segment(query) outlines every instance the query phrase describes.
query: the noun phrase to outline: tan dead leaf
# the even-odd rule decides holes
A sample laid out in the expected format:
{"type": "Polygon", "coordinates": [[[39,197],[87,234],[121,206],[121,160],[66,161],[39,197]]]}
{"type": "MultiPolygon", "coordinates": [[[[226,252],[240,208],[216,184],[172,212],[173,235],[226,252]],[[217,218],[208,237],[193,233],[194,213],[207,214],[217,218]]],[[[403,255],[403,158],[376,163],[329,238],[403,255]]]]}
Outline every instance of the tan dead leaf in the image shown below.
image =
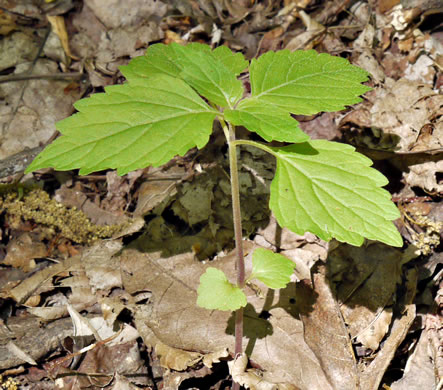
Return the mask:
{"type": "Polygon", "coordinates": [[[425,190],[431,193],[438,192],[443,192],[443,183],[438,178],[443,172],[443,160],[435,162],[427,162],[420,164],[410,166],[410,171],[404,174],[404,179],[411,187],[416,186],[425,190]]]}
{"type": "Polygon", "coordinates": [[[411,268],[406,275],[406,293],[400,299],[400,304],[403,310],[401,317],[395,319],[391,327],[389,334],[380,351],[376,354],[374,359],[365,368],[361,376],[361,388],[367,390],[379,390],[381,381],[393,358],[400,344],[404,341],[409,329],[415,318],[416,314],[415,306],[413,303],[416,293],[417,279],[417,271],[411,268]]]}
{"type": "Polygon", "coordinates": [[[243,354],[234,360],[229,362],[228,363],[231,375],[234,381],[247,389],[254,390],[299,390],[299,388],[294,385],[288,384],[280,384],[272,383],[265,381],[257,370],[246,370],[248,360],[247,355],[243,354]]]}
{"type": "Polygon", "coordinates": [[[326,278],[326,267],[318,262],[313,269],[312,283],[306,280],[298,286],[296,299],[300,304],[300,315],[304,325],[304,336],[307,343],[314,352],[330,384],[333,389],[352,390],[358,388],[359,378],[359,371],[352,350],[352,346],[348,331],[341,314],[339,306],[332,293],[326,278]]]}
{"type": "MultiPolygon", "coordinates": [[[[189,351],[198,351],[209,353],[225,348],[233,350],[234,342],[233,331],[234,319],[232,315],[226,312],[205,310],[196,305],[199,278],[209,264],[203,264],[197,261],[191,253],[166,258],[162,258],[160,252],[142,253],[132,250],[125,250],[120,257],[123,285],[126,291],[132,294],[148,290],[152,292],[151,305],[139,305],[139,310],[147,310],[139,313],[136,305],[133,309],[138,331],[147,345],[154,345],[159,341],[171,347],[189,351]]],[[[295,296],[295,286],[292,282],[285,290],[270,291],[263,289],[266,299],[259,298],[252,289],[246,288],[249,303],[245,309],[245,332],[244,345],[253,362],[263,369],[263,380],[273,383],[295,384],[303,390],[312,389],[333,390],[320,365],[319,360],[305,342],[303,334],[303,325],[298,318],[294,302],[295,296]],[[267,319],[259,315],[263,311],[271,316],[267,319]]],[[[210,263],[210,265],[222,269],[231,280],[235,280],[235,256],[231,253],[210,263]]],[[[245,252],[250,253],[258,246],[244,241],[245,252]]],[[[250,259],[247,259],[248,268],[251,268],[250,259]]]]}
{"type": "Polygon", "coordinates": [[[10,265],[16,268],[22,269],[25,273],[37,267],[34,259],[45,257],[47,254],[47,250],[45,245],[39,241],[36,241],[32,236],[27,233],[23,233],[18,237],[10,241],[7,247],[7,253],[3,262],[3,264],[10,265]]]}
{"type": "Polygon", "coordinates": [[[155,351],[157,355],[160,360],[160,365],[165,368],[174,370],[179,371],[183,371],[199,362],[202,358],[202,354],[195,352],[186,351],[168,346],[160,342],[158,342],[155,347],[155,351]]]}
{"type": "MultiPolygon", "coordinates": [[[[81,83],[79,89],[68,91],[64,89],[71,83],[73,79],[55,80],[44,78],[36,78],[26,82],[26,87],[21,98],[22,82],[0,83],[0,95],[4,97],[0,119],[0,127],[2,127],[2,143],[0,149],[0,158],[2,159],[15,153],[21,152],[26,148],[33,148],[41,144],[46,144],[55,131],[55,122],[72,114],[72,104],[79,99],[82,95],[87,83],[81,83]]],[[[21,73],[28,73],[30,64],[37,54],[39,45],[25,34],[20,32],[12,33],[11,38],[17,35],[23,37],[15,41],[6,42],[5,38],[0,41],[0,70],[3,63],[15,68],[13,75],[20,77],[21,73]],[[15,62],[17,55],[20,60],[17,64],[15,62]],[[13,47],[18,53],[11,52],[13,47]],[[11,48],[1,45],[12,45],[11,48]]],[[[33,75],[61,75],[57,63],[48,59],[40,58],[32,69],[33,75]]]]}
{"type": "Polygon", "coordinates": [[[62,262],[53,265],[43,269],[37,272],[28,278],[23,281],[17,286],[10,290],[10,294],[13,299],[18,303],[22,303],[28,299],[33,293],[47,282],[51,280],[55,276],[61,273],[68,271],[73,268],[78,267],[82,258],[81,255],[69,258],[62,262]]]}
{"type": "Polygon", "coordinates": [[[29,316],[16,317],[16,316],[8,318],[7,326],[0,326],[0,370],[6,369],[23,364],[23,360],[14,354],[10,353],[6,346],[9,341],[13,340],[15,345],[26,354],[36,361],[45,356],[49,356],[51,352],[59,348],[61,341],[65,338],[72,335],[72,323],[69,318],[60,319],[43,325],[40,319],[36,317],[28,315],[29,316]]]}
{"type": "Polygon", "coordinates": [[[203,363],[206,367],[211,368],[214,363],[218,363],[220,362],[220,358],[226,358],[229,356],[229,352],[227,348],[224,348],[216,352],[205,354],[203,358],[203,363]]]}
{"type": "Polygon", "coordinates": [[[101,309],[103,316],[108,325],[112,325],[115,321],[121,312],[126,306],[124,302],[118,297],[105,297],[100,300],[101,309]]]}
{"type": "Polygon", "coordinates": [[[360,138],[356,137],[351,143],[373,149],[394,151],[398,153],[409,153],[412,149],[415,152],[439,149],[443,147],[441,126],[436,118],[441,114],[441,107],[443,100],[443,96],[439,95],[433,90],[431,85],[403,78],[397,81],[387,78],[385,84],[375,89],[366,95],[367,100],[343,118],[340,124],[353,123],[365,128],[371,128],[372,134],[363,134],[360,138]],[[431,137],[418,141],[420,131],[426,124],[435,127],[431,137]],[[418,148],[417,142],[421,142],[418,148]]]}
{"type": "Polygon", "coordinates": [[[67,314],[67,310],[65,306],[44,306],[42,307],[28,307],[27,312],[45,321],[53,321],[65,317],[67,314]]]}
{"type": "Polygon", "coordinates": [[[396,381],[390,385],[390,390],[417,390],[430,389],[434,388],[438,379],[435,376],[435,369],[431,355],[430,357],[429,342],[429,334],[427,330],[422,332],[422,333],[417,343],[407,361],[403,375],[401,379],[396,381]]]}
{"type": "Polygon", "coordinates": [[[51,305],[40,307],[28,308],[27,311],[41,318],[46,321],[50,321],[67,316],[68,312],[66,307],[66,303],[70,303],[77,311],[82,311],[87,309],[92,306],[97,302],[97,298],[96,294],[92,292],[88,279],[82,266],[79,265],[78,269],[71,269],[71,275],[58,281],[58,286],[62,288],[69,288],[72,293],[67,295],[64,302],[58,302],[51,305]]]}
{"type": "Polygon", "coordinates": [[[370,349],[374,351],[378,349],[380,343],[387,333],[391,324],[392,317],[393,315],[391,306],[386,308],[381,308],[378,313],[376,313],[374,320],[364,329],[354,338],[365,347],[370,349]]]}
{"type": "Polygon", "coordinates": [[[57,36],[59,39],[64,51],[66,55],[75,60],[79,60],[80,59],[72,54],[69,45],[69,40],[64,18],[64,16],[58,15],[55,16],[47,15],[46,16],[51,26],[52,30],[57,36]]]}
{"type": "Polygon", "coordinates": [[[41,296],[39,295],[33,295],[26,300],[23,305],[29,307],[34,307],[38,305],[41,301],[41,296]]]}
{"type": "Polygon", "coordinates": [[[77,311],[82,311],[91,306],[97,302],[97,296],[93,292],[89,283],[89,280],[85,273],[84,269],[80,269],[78,270],[74,270],[71,272],[73,276],[62,279],[59,283],[60,287],[70,288],[71,293],[68,297],[69,299],[69,303],[75,307],[77,311]]]}
{"type": "Polygon", "coordinates": [[[128,0],[124,2],[117,0],[108,0],[105,4],[100,0],[88,0],[88,6],[102,23],[109,28],[114,28],[122,26],[138,26],[142,21],[156,18],[161,19],[166,13],[169,8],[165,2],[149,0],[141,2],[137,0],[128,0]]]}
{"type": "Polygon", "coordinates": [[[130,380],[118,373],[116,373],[112,384],[109,389],[118,390],[137,390],[141,388],[137,386],[129,381],[130,380]]]}
{"type": "Polygon", "coordinates": [[[122,284],[119,266],[119,260],[112,256],[122,248],[122,242],[115,240],[103,240],[91,247],[86,249],[83,254],[83,259],[82,264],[83,266],[93,292],[98,290],[109,291],[115,287],[121,287],[122,284]]]}
{"type": "Polygon", "coordinates": [[[360,34],[358,38],[353,42],[353,46],[356,51],[361,53],[360,54],[354,64],[361,67],[370,73],[374,81],[379,84],[385,80],[385,74],[383,69],[377,60],[374,55],[373,46],[375,35],[375,29],[372,24],[368,23],[360,34]]]}
{"type": "Polygon", "coordinates": [[[377,3],[379,11],[383,14],[384,13],[387,11],[388,11],[396,5],[400,3],[400,0],[379,0],[377,3]]]}
{"type": "Polygon", "coordinates": [[[328,259],[330,277],[336,285],[338,298],[341,304],[341,309],[344,319],[348,325],[348,330],[352,338],[360,337],[361,342],[369,342],[365,346],[372,349],[376,349],[388,330],[392,313],[388,306],[392,305],[397,284],[401,282],[401,268],[405,261],[409,261],[400,250],[378,243],[372,242],[360,247],[355,247],[348,245],[340,245],[331,252],[328,259]],[[388,313],[384,313],[387,309],[388,313]]]}
{"type": "Polygon", "coordinates": [[[128,221],[127,217],[123,215],[119,215],[102,209],[97,205],[87,198],[86,194],[78,189],[74,188],[69,188],[65,185],[62,185],[62,187],[56,191],[55,200],[60,203],[68,207],[74,207],[84,212],[84,213],[91,221],[93,223],[97,225],[118,225],[128,221]]]}
{"type": "Polygon", "coordinates": [[[6,346],[7,350],[12,354],[22,361],[32,365],[37,365],[37,362],[26,352],[16,345],[13,341],[9,341],[6,346]]]}
{"type": "Polygon", "coordinates": [[[138,190],[138,198],[135,212],[134,213],[135,216],[144,216],[160,204],[166,199],[171,198],[177,193],[176,187],[179,182],[181,182],[186,176],[185,168],[174,166],[165,172],[159,169],[158,170],[152,169],[149,172],[149,176],[146,181],[143,182],[138,190]]]}
{"type": "Polygon", "coordinates": [[[6,35],[13,31],[17,28],[14,15],[0,10],[0,35],[6,35]]]}
{"type": "Polygon", "coordinates": [[[325,31],[325,27],[312,18],[304,11],[300,10],[298,13],[299,16],[306,28],[306,31],[302,33],[291,39],[284,48],[292,51],[302,49],[308,49],[312,48],[312,44],[316,37],[320,36],[325,31]]]}

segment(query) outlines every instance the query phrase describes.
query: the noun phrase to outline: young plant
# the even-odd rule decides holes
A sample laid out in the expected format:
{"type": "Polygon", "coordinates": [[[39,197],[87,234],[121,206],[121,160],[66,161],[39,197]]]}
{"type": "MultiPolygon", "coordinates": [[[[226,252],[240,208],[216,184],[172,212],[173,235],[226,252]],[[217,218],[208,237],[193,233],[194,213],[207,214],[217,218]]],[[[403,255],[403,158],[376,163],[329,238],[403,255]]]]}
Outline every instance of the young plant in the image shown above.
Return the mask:
{"type": "Polygon", "coordinates": [[[197,304],[208,309],[236,311],[235,332],[235,354],[242,353],[243,323],[243,308],[247,302],[243,290],[247,281],[257,279],[271,288],[283,288],[289,282],[294,266],[289,259],[264,249],[253,252],[253,272],[246,280],[244,263],[236,147],[249,144],[272,154],[277,160],[276,173],[271,185],[269,206],[280,225],[300,235],[308,231],[327,241],[333,238],[359,247],[365,238],[400,247],[403,240],[392,222],[400,214],[390,199],[390,194],[381,187],[387,184],[387,178],[371,167],[372,162],[348,145],[322,140],[312,140],[302,132],[292,114],[312,115],[322,111],[337,111],[362,100],[358,96],[371,89],[361,83],[368,79],[368,74],[344,59],[312,51],[289,51],[269,52],[248,63],[241,53],[234,53],[224,46],[211,50],[209,46],[195,43],[184,46],[156,44],[149,47],[145,55],[120,68],[128,83],[105,88],[104,92],[76,102],[75,107],[79,112],[57,123],[57,128],[63,135],[45,149],[27,168],[27,172],[49,167],[59,170],[80,169],[80,175],[111,168],[123,175],[135,169],[162,165],[177,155],[183,155],[192,147],[203,148],[209,140],[215,118],[221,123],[229,149],[233,214],[237,259],[237,282],[232,284],[222,271],[209,267],[200,280],[197,304]],[[265,140],[292,143],[288,146],[270,146],[265,143],[236,139],[235,126],[243,126],[265,140]],[[248,95],[237,76],[248,68],[251,90],[248,95]]]}

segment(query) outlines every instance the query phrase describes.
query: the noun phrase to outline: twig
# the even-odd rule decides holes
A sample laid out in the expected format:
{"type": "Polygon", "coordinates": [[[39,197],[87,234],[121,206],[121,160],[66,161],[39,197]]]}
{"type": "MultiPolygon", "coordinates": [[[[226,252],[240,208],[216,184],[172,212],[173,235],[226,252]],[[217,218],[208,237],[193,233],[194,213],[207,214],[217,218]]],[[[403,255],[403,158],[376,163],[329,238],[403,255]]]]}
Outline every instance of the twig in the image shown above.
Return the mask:
{"type": "Polygon", "coordinates": [[[30,149],[26,149],[23,151],[8,157],[0,162],[0,179],[20,173],[24,172],[27,167],[38,154],[43,150],[45,146],[40,146],[30,149]]]}
{"type": "Polygon", "coordinates": [[[25,73],[15,74],[0,77],[0,84],[3,83],[21,81],[37,79],[56,80],[74,79],[74,80],[78,79],[82,79],[85,75],[84,73],[78,72],[65,73],[53,74],[30,74],[26,71],[25,73]]]}

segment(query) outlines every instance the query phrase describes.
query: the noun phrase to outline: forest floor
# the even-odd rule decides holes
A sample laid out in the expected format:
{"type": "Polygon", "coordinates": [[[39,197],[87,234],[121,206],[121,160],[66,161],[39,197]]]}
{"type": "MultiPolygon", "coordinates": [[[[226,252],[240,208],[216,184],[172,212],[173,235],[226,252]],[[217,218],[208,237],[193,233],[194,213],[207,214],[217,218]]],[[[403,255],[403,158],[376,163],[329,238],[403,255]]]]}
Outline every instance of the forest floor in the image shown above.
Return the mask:
{"type": "MultiPolygon", "coordinates": [[[[154,43],[203,42],[214,47],[225,45],[252,60],[268,51],[313,49],[344,58],[370,72],[369,91],[362,102],[343,111],[296,117],[302,129],[312,138],[348,143],[373,160],[374,166],[389,179],[388,189],[402,216],[394,222],[404,238],[404,248],[393,248],[377,242],[367,242],[361,247],[323,241],[310,233],[300,236],[278,226],[267,205],[276,161],[262,152],[242,147],[239,166],[246,261],[255,247],[269,247],[296,262],[293,282],[280,291],[263,290],[245,310],[245,348],[250,357],[244,382],[250,389],[351,390],[435,390],[443,388],[443,260],[441,239],[443,231],[443,99],[441,94],[443,59],[442,7],[438,0],[335,0],[233,1],[75,0],[35,1],[5,0],[0,3],[0,297],[0,389],[229,389],[233,378],[227,363],[233,359],[233,316],[228,312],[215,313],[195,306],[199,278],[209,264],[234,270],[233,233],[229,187],[229,164],[223,133],[217,125],[206,148],[195,149],[159,168],[150,167],[121,176],[110,170],[82,176],[76,171],[59,172],[47,169],[24,175],[23,170],[40,150],[59,135],[54,124],[75,112],[73,102],[125,81],[119,69],[154,43]]],[[[241,136],[248,138],[249,133],[240,129],[241,136]]]]}

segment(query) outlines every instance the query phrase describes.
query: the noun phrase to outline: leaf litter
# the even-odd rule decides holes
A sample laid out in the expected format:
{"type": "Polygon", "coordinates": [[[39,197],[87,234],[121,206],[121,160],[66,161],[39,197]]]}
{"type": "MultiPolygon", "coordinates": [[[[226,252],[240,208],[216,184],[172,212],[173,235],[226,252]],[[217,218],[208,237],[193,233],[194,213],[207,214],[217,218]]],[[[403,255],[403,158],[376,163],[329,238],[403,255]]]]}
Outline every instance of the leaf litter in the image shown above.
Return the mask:
{"type": "MultiPolygon", "coordinates": [[[[440,227],[429,233],[427,226],[442,220],[436,211],[441,184],[441,99],[437,92],[441,59],[438,36],[432,32],[432,18],[418,6],[412,18],[411,8],[391,8],[387,1],[379,3],[373,28],[369,27],[369,11],[360,2],[349,9],[350,15],[339,14],[333,1],[302,11],[310,2],[285,2],[284,10],[259,2],[253,5],[216,2],[208,6],[151,2],[143,4],[134,0],[129,12],[126,3],[119,13],[94,1],[85,1],[83,8],[69,14],[61,7],[58,12],[66,18],[73,57],[70,66],[63,60],[60,65],[66,71],[87,73],[90,81],[82,84],[76,80],[1,83],[2,93],[10,104],[0,107],[7,115],[2,125],[3,156],[46,142],[55,130],[54,122],[70,114],[72,105],[88,88],[98,88],[120,81],[117,67],[128,62],[126,58],[142,54],[150,41],[214,39],[214,25],[219,28],[224,43],[253,57],[271,47],[276,49],[294,45],[343,53],[348,49],[341,37],[355,42],[351,59],[371,72],[376,85],[366,101],[342,117],[335,114],[327,121],[328,137],[340,137],[364,150],[388,171],[393,166],[402,173],[397,190],[392,191],[406,211],[398,223],[406,238],[417,245],[413,233],[428,241],[429,254],[415,259],[412,250],[399,251],[374,243],[362,247],[329,246],[311,235],[299,236],[278,228],[265,212],[255,205],[245,208],[246,230],[256,243],[244,242],[248,248],[258,245],[283,251],[297,264],[293,284],[271,295],[263,284],[248,290],[253,304],[247,307],[246,339],[251,367],[243,366],[232,375],[246,375],[245,385],[257,389],[257,372],[262,372],[265,388],[336,389],[349,384],[350,388],[374,389],[387,382],[394,389],[422,389],[435,384],[441,374],[441,360],[436,352],[441,341],[440,293],[433,287],[441,285],[440,227]],[[391,376],[399,364],[395,353],[409,360],[404,376],[391,376]],[[413,318],[422,318],[424,326],[412,326],[413,318]],[[180,17],[171,17],[167,12],[173,7],[180,17]],[[425,23],[415,29],[414,17],[425,23]],[[25,84],[22,102],[20,98],[20,83],[25,84]],[[372,43],[377,40],[383,43],[382,51],[372,43]],[[419,288],[413,266],[418,265],[419,288]],[[402,351],[412,345],[410,357],[402,351]],[[425,223],[417,213],[429,216],[425,223]],[[74,55],[89,60],[76,62],[74,55]],[[261,32],[271,32],[264,41],[261,32]],[[35,99],[37,90],[44,99],[35,99]],[[303,39],[293,40],[304,31],[303,39]]],[[[3,371],[20,365],[23,373],[14,375],[25,385],[41,389],[51,376],[61,386],[77,388],[82,385],[121,388],[162,383],[172,389],[192,378],[211,377],[213,371],[202,367],[202,360],[227,360],[225,347],[232,349],[233,320],[228,314],[207,312],[195,307],[195,281],[210,263],[197,262],[211,257],[228,269],[233,255],[224,256],[230,241],[230,204],[226,197],[228,182],[221,157],[216,168],[206,165],[204,153],[176,161],[179,171],[166,167],[121,179],[110,173],[95,180],[62,176],[57,199],[71,208],[70,197],[93,223],[116,221],[134,210],[147,221],[147,229],[134,250],[125,248],[130,238],[96,242],[89,250],[65,237],[52,236],[28,220],[2,226],[2,252],[10,264],[2,262],[0,272],[7,275],[0,289],[0,304],[7,314],[2,316],[0,353],[3,371]],[[86,374],[85,380],[69,368],[73,349],[61,347],[74,335],[71,319],[67,318],[69,303],[86,319],[114,329],[81,355],[84,363],[75,369],[86,374]],[[119,356],[126,355],[128,364],[117,367],[109,358],[113,356],[106,338],[114,337],[116,325],[135,327],[141,339],[116,345],[119,356]],[[53,365],[63,367],[71,376],[54,378],[53,365]],[[147,366],[152,369],[151,375],[142,370],[143,384],[130,376],[147,366]],[[21,359],[6,347],[11,340],[23,354],[21,359]],[[22,360],[27,355],[39,364],[33,368],[22,360]]],[[[242,151],[242,180],[246,195],[255,197],[258,205],[266,202],[266,186],[273,173],[273,161],[242,151]]],[[[22,45],[26,54],[16,57],[6,75],[26,73],[38,50],[33,39],[22,45]]],[[[46,51],[45,67],[39,59],[32,73],[58,74],[61,59],[46,51]]],[[[32,4],[27,12],[11,1],[9,10],[44,20],[32,4]]],[[[208,146],[209,153],[220,155],[216,137],[208,146]]],[[[27,36],[19,20],[9,31],[27,36]]],[[[320,121],[321,116],[303,119],[302,125],[320,121]]]]}

